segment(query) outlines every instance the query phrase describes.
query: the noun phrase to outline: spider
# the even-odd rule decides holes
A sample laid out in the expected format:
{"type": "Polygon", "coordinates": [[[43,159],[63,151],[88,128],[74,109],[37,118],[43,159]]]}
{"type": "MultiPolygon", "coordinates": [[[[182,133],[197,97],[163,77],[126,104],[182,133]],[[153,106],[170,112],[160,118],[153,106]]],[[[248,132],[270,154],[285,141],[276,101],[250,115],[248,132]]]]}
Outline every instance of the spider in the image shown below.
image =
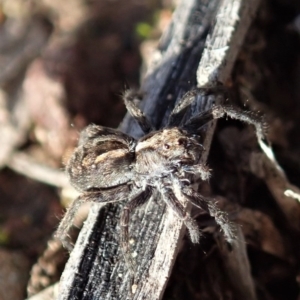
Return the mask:
{"type": "Polygon", "coordinates": [[[188,230],[193,243],[199,243],[200,232],[196,223],[187,210],[182,200],[188,201],[193,205],[203,210],[213,217],[222,230],[227,241],[231,242],[234,238],[234,231],[229,221],[226,213],[219,210],[212,199],[203,196],[191,187],[190,179],[191,175],[197,175],[203,180],[207,180],[210,176],[209,167],[198,162],[204,149],[200,142],[200,129],[209,122],[227,115],[232,118],[240,120],[255,126],[257,137],[261,140],[264,136],[264,127],[259,117],[254,113],[242,111],[229,105],[215,105],[210,109],[194,116],[184,123],[182,121],[184,115],[198,93],[202,93],[202,89],[195,89],[186,93],[174,108],[170,115],[166,128],[155,130],[144,114],[134,103],[135,94],[131,90],[125,91],[124,100],[127,109],[131,115],[138,123],[145,134],[141,139],[137,140],[115,129],[94,125],[90,125],[81,133],[78,146],[71,157],[66,168],[71,183],[81,194],[71,205],[59,226],[56,235],[63,241],[71,225],[76,211],[83,202],[87,201],[99,203],[108,203],[117,202],[128,199],[120,215],[120,230],[122,251],[129,268],[134,264],[131,260],[129,253],[129,222],[130,214],[137,208],[146,203],[154,192],[158,192],[161,198],[179,219],[183,221],[188,230]]]}

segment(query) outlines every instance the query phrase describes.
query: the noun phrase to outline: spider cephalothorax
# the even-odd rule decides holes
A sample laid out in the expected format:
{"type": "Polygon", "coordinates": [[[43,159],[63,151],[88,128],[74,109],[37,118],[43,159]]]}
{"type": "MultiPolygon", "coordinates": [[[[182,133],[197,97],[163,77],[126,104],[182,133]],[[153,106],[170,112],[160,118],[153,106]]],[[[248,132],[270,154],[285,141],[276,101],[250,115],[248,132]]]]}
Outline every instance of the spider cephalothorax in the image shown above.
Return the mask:
{"type": "Polygon", "coordinates": [[[225,213],[218,210],[213,201],[209,198],[204,197],[192,188],[189,180],[191,175],[198,175],[203,180],[207,180],[210,174],[208,167],[198,162],[200,158],[203,148],[199,140],[199,131],[201,127],[211,120],[222,117],[226,115],[233,118],[238,119],[255,126],[258,138],[263,139],[264,130],[261,122],[255,114],[241,111],[230,106],[218,105],[189,119],[186,123],[182,123],[183,115],[199,91],[195,89],[185,95],[172,111],[166,128],[155,131],[145,116],[133,102],[133,95],[130,90],[125,93],[124,100],[129,113],[136,119],[146,135],[137,140],[117,130],[95,125],[88,126],[81,134],[78,146],[71,157],[66,169],[73,186],[82,193],[73,203],[60,224],[57,234],[62,239],[71,225],[75,213],[81,203],[85,201],[91,201],[101,203],[109,203],[129,199],[124,207],[120,217],[122,247],[125,258],[128,258],[128,232],[129,216],[132,211],[146,202],[155,190],[167,205],[185,224],[189,231],[192,242],[198,243],[200,233],[195,221],[191,218],[183,203],[188,201],[210,214],[223,231],[226,239],[230,242],[235,236],[225,213]]]}
{"type": "Polygon", "coordinates": [[[199,143],[194,137],[189,136],[187,132],[175,127],[173,128],[169,128],[153,132],[138,141],[135,150],[136,156],[134,169],[137,176],[142,175],[146,175],[156,177],[164,177],[180,168],[181,165],[194,165],[198,161],[203,147],[199,143]]]}

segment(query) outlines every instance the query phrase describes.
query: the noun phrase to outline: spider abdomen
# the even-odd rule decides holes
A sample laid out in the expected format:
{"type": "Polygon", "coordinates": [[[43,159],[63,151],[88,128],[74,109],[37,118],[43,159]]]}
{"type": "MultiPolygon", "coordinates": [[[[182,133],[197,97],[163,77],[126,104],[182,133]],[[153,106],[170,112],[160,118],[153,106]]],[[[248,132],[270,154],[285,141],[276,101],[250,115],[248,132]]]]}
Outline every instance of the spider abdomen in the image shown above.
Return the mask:
{"type": "Polygon", "coordinates": [[[86,191],[94,189],[113,187],[130,181],[133,175],[132,172],[132,164],[134,163],[135,157],[132,144],[135,142],[131,138],[126,136],[127,139],[111,136],[111,128],[110,130],[110,134],[106,139],[103,135],[103,127],[94,125],[90,125],[83,133],[85,139],[81,138],[81,142],[74,152],[70,159],[66,168],[71,182],[74,187],[80,191],[86,191]],[[95,135],[91,138],[87,135],[92,133],[95,135]],[[99,130],[99,135],[97,135],[97,130],[99,130]]]}

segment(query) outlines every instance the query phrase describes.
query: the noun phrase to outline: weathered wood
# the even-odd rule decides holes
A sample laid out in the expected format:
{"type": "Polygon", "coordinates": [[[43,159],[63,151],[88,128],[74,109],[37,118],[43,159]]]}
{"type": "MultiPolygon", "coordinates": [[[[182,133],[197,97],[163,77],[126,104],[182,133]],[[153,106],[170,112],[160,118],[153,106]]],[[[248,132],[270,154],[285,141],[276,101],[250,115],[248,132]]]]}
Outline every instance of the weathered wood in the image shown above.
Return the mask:
{"type": "MultiPolygon", "coordinates": [[[[152,199],[145,209],[138,211],[131,216],[130,229],[130,235],[132,239],[132,251],[138,267],[136,271],[135,281],[133,285],[123,259],[120,253],[118,242],[119,237],[118,218],[122,205],[108,205],[104,206],[96,205],[92,208],[88,218],[80,234],[61,279],[59,299],[161,299],[178,252],[185,229],[182,223],[168,210],[160,199],[152,199]]],[[[145,96],[141,106],[156,128],[160,128],[165,122],[166,118],[174,104],[186,91],[197,85],[213,85],[218,81],[224,83],[229,79],[233,63],[259,0],[221,1],[214,0],[206,1],[187,0],[181,2],[174,13],[172,24],[164,35],[156,54],[157,59],[148,71],[142,84],[142,90],[145,96]],[[206,39],[209,31],[211,37],[206,39]],[[201,56],[203,57],[199,66],[201,56]]],[[[141,133],[130,118],[126,117],[121,127],[122,131],[137,137],[141,133]]],[[[209,108],[215,99],[200,96],[190,113],[209,108]]],[[[205,145],[207,151],[203,157],[202,162],[206,161],[214,128],[213,124],[207,130],[205,145]]],[[[241,294],[250,293],[249,299],[255,299],[252,282],[247,282],[246,287],[241,294]]],[[[243,253],[243,259],[247,259],[244,254],[244,248],[240,251],[238,246],[233,250],[243,253]]]]}

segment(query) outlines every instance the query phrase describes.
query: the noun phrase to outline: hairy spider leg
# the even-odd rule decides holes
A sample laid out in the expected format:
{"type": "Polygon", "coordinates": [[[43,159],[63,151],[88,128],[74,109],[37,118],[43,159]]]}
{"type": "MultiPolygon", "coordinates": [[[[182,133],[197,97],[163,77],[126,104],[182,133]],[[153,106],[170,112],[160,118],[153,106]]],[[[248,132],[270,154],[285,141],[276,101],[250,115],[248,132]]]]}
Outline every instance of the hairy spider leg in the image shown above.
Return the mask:
{"type": "Polygon", "coordinates": [[[78,210],[82,204],[86,202],[105,203],[109,203],[116,202],[124,200],[124,195],[127,195],[129,193],[129,189],[127,185],[121,185],[116,187],[107,189],[88,192],[84,192],[71,203],[59,225],[59,226],[54,236],[59,239],[62,243],[64,247],[71,251],[73,247],[68,238],[68,233],[70,228],[73,224],[74,218],[78,210]]]}
{"type": "Polygon", "coordinates": [[[221,118],[225,116],[244,122],[255,127],[257,137],[260,141],[266,139],[267,128],[266,124],[263,119],[254,112],[244,111],[238,108],[228,105],[217,105],[206,111],[202,112],[197,115],[193,117],[186,123],[181,127],[186,130],[190,131],[195,132],[199,131],[202,126],[211,121],[217,119],[221,118]]]}
{"type": "Polygon", "coordinates": [[[173,109],[169,117],[168,124],[169,128],[171,126],[179,126],[181,123],[184,115],[189,107],[193,102],[195,97],[199,95],[205,96],[205,95],[220,93],[221,91],[222,95],[223,95],[228,92],[228,89],[222,85],[221,86],[194,88],[183,95],[183,96],[178,102],[173,109]]]}
{"type": "Polygon", "coordinates": [[[193,205],[207,212],[210,216],[214,218],[216,222],[220,227],[224,234],[226,240],[230,243],[234,240],[236,235],[235,232],[235,228],[232,222],[231,223],[226,212],[222,211],[217,207],[212,198],[205,197],[191,188],[187,186],[183,186],[181,190],[182,195],[188,199],[193,205]]]}
{"type": "Polygon", "coordinates": [[[176,197],[171,188],[167,188],[162,185],[160,188],[160,192],[164,201],[167,205],[167,206],[171,208],[173,212],[175,212],[178,217],[178,218],[182,220],[186,226],[188,228],[191,240],[194,243],[199,243],[200,233],[199,229],[194,219],[190,217],[189,213],[186,212],[184,207],[176,197]]]}
{"type": "Polygon", "coordinates": [[[124,93],[123,97],[125,105],[128,111],[132,117],[136,120],[143,131],[146,134],[154,130],[154,129],[150,122],[142,111],[135,105],[134,100],[136,98],[136,94],[133,90],[128,90],[124,93]]]}
{"type": "Polygon", "coordinates": [[[173,109],[169,117],[168,121],[167,126],[173,126],[171,127],[179,126],[182,120],[182,119],[188,108],[194,100],[195,96],[201,93],[202,89],[196,88],[190,91],[189,91],[185,94],[183,96],[178,102],[173,109]]]}
{"type": "Polygon", "coordinates": [[[85,199],[84,199],[81,194],[80,196],[73,200],[73,201],[67,210],[63,218],[60,223],[58,228],[55,233],[55,238],[59,239],[61,242],[64,248],[65,248],[69,251],[71,251],[73,247],[73,246],[69,240],[68,236],[68,232],[73,223],[74,218],[76,213],[81,205],[85,202],[85,199]]]}
{"type": "Polygon", "coordinates": [[[125,261],[125,262],[131,275],[134,279],[135,269],[135,264],[130,253],[129,240],[129,226],[130,214],[137,208],[141,206],[148,201],[151,195],[150,187],[144,190],[140,189],[138,192],[131,195],[128,202],[124,207],[120,215],[120,239],[122,251],[125,261]]]}
{"type": "Polygon", "coordinates": [[[174,190],[180,193],[180,197],[186,198],[191,204],[201,209],[206,212],[212,217],[213,217],[222,230],[227,241],[230,243],[234,240],[236,235],[235,233],[235,229],[234,225],[230,221],[226,212],[222,211],[216,206],[215,201],[211,198],[205,197],[191,188],[190,186],[186,185],[177,177],[173,175],[173,186],[174,190]]]}

